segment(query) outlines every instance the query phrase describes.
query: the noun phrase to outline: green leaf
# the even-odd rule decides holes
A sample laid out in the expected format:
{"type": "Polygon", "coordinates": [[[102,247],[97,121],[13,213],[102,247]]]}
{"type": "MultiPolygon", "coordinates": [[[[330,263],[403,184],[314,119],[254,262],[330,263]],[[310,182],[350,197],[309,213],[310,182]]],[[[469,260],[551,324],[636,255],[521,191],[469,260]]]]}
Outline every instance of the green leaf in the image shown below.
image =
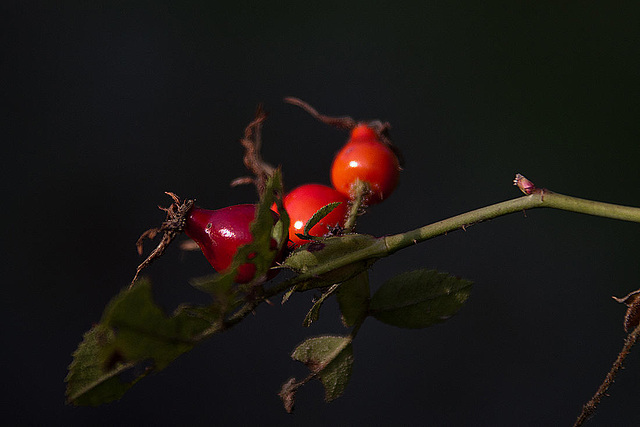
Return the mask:
{"type": "Polygon", "coordinates": [[[310,219],[306,223],[303,231],[302,238],[306,239],[313,238],[317,238],[317,236],[311,236],[310,233],[311,229],[338,206],[343,202],[333,202],[324,206],[314,213],[310,219]]]}
{"type": "Polygon", "coordinates": [[[236,272],[233,268],[225,273],[215,273],[205,276],[189,279],[189,284],[201,290],[210,294],[213,298],[217,310],[223,313],[230,313],[240,303],[241,299],[238,295],[239,293],[237,287],[234,287],[236,272]]]}
{"type": "MultiPolygon", "coordinates": [[[[256,217],[251,225],[251,232],[253,237],[253,241],[251,245],[256,244],[261,246],[255,249],[261,249],[266,253],[270,253],[269,262],[265,262],[258,271],[264,274],[271,267],[274,257],[280,251],[271,249],[271,239],[275,238],[278,244],[278,249],[287,243],[287,237],[286,233],[289,227],[289,218],[287,212],[282,207],[282,199],[283,189],[280,169],[276,169],[274,173],[267,182],[265,190],[260,200],[257,208],[256,217]],[[278,207],[280,213],[278,222],[274,225],[272,206],[275,202],[278,207]]],[[[258,265],[251,259],[248,261],[258,265]]]]}
{"type": "Polygon", "coordinates": [[[290,218],[285,208],[284,209],[283,198],[284,190],[282,180],[282,172],[278,167],[275,171],[273,176],[268,180],[265,194],[274,201],[270,204],[266,204],[270,200],[261,200],[260,206],[270,208],[275,202],[279,216],[279,220],[273,227],[273,232],[272,236],[278,243],[278,250],[282,249],[288,242],[288,233],[290,222],[290,218]]]}
{"type": "Polygon", "coordinates": [[[337,292],[337,298],[342,316],[343,323],[348,327],[353,326],[357,322],[366,316],[369,308],[370,297],[369,280],[369,274],[366,270],[341,284],[337,292]]]}
{"type": "Polygon", "coordinates": [[[324,386],[325,392],[325,400],[328,402],[338,398],[344,391],[348,383],[352,372],[353,356],[353,350],[350,337],[336,336],[331,336],[327,335],[308,339],[299,345],[294,351],[291,357],[295,360],[302,362],[315,374],[324,386]]]}
{"type": "Polygon", "coordinates": [[[132,288],[124,290],[111,301],[106,308],[101,322],[84,335],[84,339],[76,351],[66,379],[68,402],[78,405],[96,405],[118,399],[132,385],[150,372],[163,369],[178,356],[192,349],[199,341],[199,335],[217,321],[221,321],[220,315],[214,310],[208,310],[204,307],[197,307],[180,306],[172,316],[168,316],[153,302],[150,284],[147,280],[139,280],[132,288]],[[134,376],[133,381],[125,381],[120,378],[125,371],[131,371],[134,376]]]}
{"type": "Polygon", "coordinates": [[[313,278],[303,283],[296,285],[296,290],[301,291],[319,287],[329,286],[336,283],[341,283],[368,269],[377,259],[373,254],[370,259],[362,256],[362,252],[378,253],[377,247],[380,243],[379,239],[372,236],[361,234],[349,234],[341,236],[334,236],[318,241],[308,243],[291,254],[284,262],[282,266],[290,269],[300,274],[309,273],[315,273],[313,278]],[[315,272],[324,268],[328,269],[320,274],[315,272]],[[336,265],[335,269],[330,267],[336,265]]]}
{"type": "Polygon", "coordinates": [[[297,285],[294,285],[285,292],[284,291],[281,303],[282,304],[286,303],[294,292],[297,290],[297,285]]]}
{"type": "Polygon", "coordinates": [[[335,292],[342,285],[338,284],[334,284],[315,302],[305,317],[303,324],[304,327],[308,327],[319,318],[319,312],[321,307],[325,300],[335,292]]]}
{"type": "Polygon", "coordinates": [[[96,406],[103,403],[119,399],[132,385],[144,376],[146,372],[142,373],[130,381],[122,381],[119,375],[132,366],[117,362],[117,358],[110,361],[103,359],[102,348],[111,344],[114,338],[113,331],[99,324],[84,334],[83,340],[73,354],[73,360],[69,367],[69,372],[65,380],[67,384],[66,394],[68,403],[83,406],[96,406]]]}
{"type": "Polygon", "coordinates": [[[392,278],[383,284],[373,296],[370,305],[370,313],[377,319],[388,324],[404,328],[424,328],[444,321],[456,314],[469,297],[471,289],[472,282],[432,270],[418,270],[404,273],[392,278]]]}
{"type": "Polygon", "coordinates": [[[115,331],[115,338],[111,349],[106,351],[118,351],[126,361],[139,362],[149,359],[153,360],[155,369],[159,370],[163,369],[172,361],[181,354],[192,349],[197,342],[193,339],[207,328],[211,326],[210,322],[185,310],[181,310],[173,316],[169,317],[154,303],[149,282],[141,282],[117,296],[107,307],[101,323],[115,331]]]}
{"type": "Polygon", "coordinates": [[[139,280],[132,288],[124,290],[109,303],[99,324],[86,333],[83,340],[74,354],[67,378],[67,397],[69,402],[78,405],[97,405],[118,399],[136,382],[149,373],[163,369],[181,354],[192,349],[202,338],[203,332],[222,323],[226,315],[237,306],[240,299],[238,288],[233,286],[237,266],[250,261],[256,266],[256,277],[249,287],[263,280],[280,250],[287,243],[289,218],[282,206],[282,187],[280,172],[276,171],[267,184],[267,189],[256,210],[256,217],[251,226],[253,242],[239,249],[228,272],[210,277],[194,280],[193,284],[213,294],[215,301],[211,307],[179,306],[172,316],[168,316],[153,302],[150,285],[146,280],[139,280]],[[281,213],[275,227],[271,207],[275,200],[281,213]],[[272,236],[278,242],[277,249],[271,248],[272,236]],[[123,380],[123,373],[133,380],[123,380]]]}

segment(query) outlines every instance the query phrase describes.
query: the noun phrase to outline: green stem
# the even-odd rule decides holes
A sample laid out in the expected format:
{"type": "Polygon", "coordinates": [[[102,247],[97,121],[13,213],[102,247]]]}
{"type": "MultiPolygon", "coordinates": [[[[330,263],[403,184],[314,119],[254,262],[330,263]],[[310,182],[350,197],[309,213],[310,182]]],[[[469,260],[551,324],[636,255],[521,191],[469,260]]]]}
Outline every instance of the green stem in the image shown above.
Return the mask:
{"type": "MultiPolygon", "coordinates": [[[[546,190],[538,190],[532,194],[481,208],[403,233],[384,237],[361,249],[342,254],[291,279],[286,280],[266,289],[262,298],[247,302],[225,321],[212,326],[197,337],[198,341],[229,328],[243,319],[249,314],[264,300],[285,291],[295,285],[317,277],[344,266],[365,260],[371,260],[388,256],[399,250],[447,233],[455,230],[464,229],[471,225],[505,215],[535,208],[550,208],[640,223],[640,208],[623,206],[572,197],[550,192],[546,190]]],[[[353,328],[352,336],[356,334],[360,324],[353,328]]]]}
{"type": "MultiPolygon", "coordinates": [[[[233,326],[255,310],[258,305],[266,299],[290,289],[298,284],[354,263],[381,258],[392,254],[399,250],[447,233],[467,227],[474,224],[509,214],[537,208],[550,208],[640,223],[640,208],[623,206],[572,197],[550,192],[546,190],[535,190],[532,194],[481,208],[403,233],[379,238],[360,249],[340,254],[328,261],[309,269],[304,273],[265,289],[260,298],[247,302],[234,313],[222,322],[213,325],[195,338],[195,343],[233,326]]],[[[288,389],[289,393],[295,393],[295,390],[315,377],[353,341],[366,317],[362,317],[354,326],[347,340],[325,363],[300,382],[294,382],[288,389]]],[[[580,425],[592,412],[611,382],[608,378],[597,394],[584,409],[576,424],[580,425]]],[[[638,325],[628,339],[613,369],[609,376],[613,378],[629,350],[637,340],[640,333],[638,325]]],[[[355,202],[351,209],[349,228],[353,228],[358,207],[355,202]]],[[[361,197],[356,202],[361,202],[361,197]]]]}
{"type": "Polygon", "coordinates": [[[613,204],[582,199],[555,193],[545,193],[543,199],[542,207],[546,207],[586,214],[608,218],[634,222],[640,222],[640,208],[624,206],[613,204]]]}
{"type": "Polygon", "coordinates": [[[357,217],[361,208],[364,197],[370,190],[368,184],[358,179],[354,187],[354,195],[350,203],[350,208],[345,226],[346,232],[353,232],[355,228],[357,217]]]}
{"type": "Polygon", "coordinates": [[[464,229],[471,225],[505,215],[529,209],[540,208],[550,208],[633,222],[640,222],[640,208],[623,206],[577,198],[543,190],[538,190],[533,194],[502,202],[475,210],[404,233],[385,237],[386,244],[388,251],[387,255],[409,246],[458,229],[464,229]]]}
{"type": "Polygon", "coordinates": [[[536,190],[533,194],[506,201],[471,211],[428,225],[407,232],[380,238],[375,244],[369,245],[359,250],[351,251],[313,268],[289,280],[280,283],[270,288],[266,291],[268,295],[274,295],[290,288],[294,285],[314,278],[347,265],[364,260],[370,260],[385,257],[394,253],[399,250],[447,233],[456,230],[465,229],[474,224],[509,214],[536,208],[550,208],[587,214],[597,216],[640,223],[640,208],[623,206],[599,202],[562,195],[545,190],[536,190]]]}
{"type": "Polygon", "coordinates": [[[245,303],[237,310],[226,319],[220,322],[216,322],[206,329],[192,338],[192,342],[196,344],[216,334],[224,331],[234,326],[254,311],[264,299],[254,299],[256,300],[251,300],[245,303]]]}

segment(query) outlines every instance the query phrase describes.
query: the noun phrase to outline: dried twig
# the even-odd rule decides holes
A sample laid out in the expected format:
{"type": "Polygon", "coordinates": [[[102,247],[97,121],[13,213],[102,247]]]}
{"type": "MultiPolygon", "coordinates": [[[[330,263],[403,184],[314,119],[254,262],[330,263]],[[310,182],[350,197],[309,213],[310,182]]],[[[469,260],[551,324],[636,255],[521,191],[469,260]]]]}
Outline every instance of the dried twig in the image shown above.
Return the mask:
{"type": "Polygon", "coordinates": [[[624,326],[625,332],[629,332],[631,330],[640,323],[640,289],[630,292],[630,293],[622,298],[613,297],[613,299],[620,303],[624,303],[628,308],[625,317],[624,322],[624,326]]]}
{"type": "Polygon", "coordinates": [[[391,128],[390,122],[383,122],[379,120],[374,120],[362,122],[356,122],[351,116],[334,117],[321,114],[309,104],[295,97],[285,97],[284,101],[290,104],[300,107],[317,120],[328,125],[341,129],[352,130],[357,126],[363,124],[374,130],[377,133],[379,141],[388,146],[394,153],[398,159],[401,167],[404,166],[404,158],[401,152],[392,142],[389,135],[389,131],[391,128]]]}
{"type": "Polygon", "coordinates": [[[170,192],[164,192],[173,199],[174,203],[167,208],[160,207],[160,209],[167,212],[166,220],[159,227],[153,228],[146,231],[140,236],[136,243],[137,250],[141,256],[143,252],[143,244],[145,239],[154,239],[159,233],[163,233],[163,237],[156,247],[142,263],[137,268],[129,287],[133,286],[141,271],[162,255],[170,243],[179,233],[183,231],[185,221],[188,213],[194,204],[194,200],[186,200],[182,203],[175,194],[170,192]]]}
{"type": "Polygon", "coordinates": [[[319,121],[337,128],[349,130],[353,129],[357,124],[355,120],[349,116],[335,117],[320,114],[317,110],[307,103],[295,97],[285,97],[284,101],[290,104],[300,107],[313,117],[319,121]]]}
{"type": "MultiPolygon", "coordinates": [[[[611,368],[604,380],[592,398],[583,406],[582,411],[575,422],[574,427],[578,427],[581,426],[593,415],[602,399],[606,394],[609,388],[613,383],[617,374],[622,367],[626,358],[630,353],[631,349],[637,341],[640,336],[640,324],[636,324],[634,329],[627,335],[623,346],[611,368]]],[[[637,295],[640,291],[640,290],[630,294],[631,295],[637,295]]]]}
{"type": "Polygon", "coordinates": [[[246,151],[243,160],[246,167],[253,176],[239,177],[231,182],[231,186],[247,184],[254,184],[260,196],[264,193],[267,180],[273,175],[275,168],[269,164],[263,161],[260,151],[262,142],[261,135],[262,124],[266,120],[267,115],[260,104],[256,111],[255,119],[249,123],[245,129],[244,136],[240,141],[246,151]]]}

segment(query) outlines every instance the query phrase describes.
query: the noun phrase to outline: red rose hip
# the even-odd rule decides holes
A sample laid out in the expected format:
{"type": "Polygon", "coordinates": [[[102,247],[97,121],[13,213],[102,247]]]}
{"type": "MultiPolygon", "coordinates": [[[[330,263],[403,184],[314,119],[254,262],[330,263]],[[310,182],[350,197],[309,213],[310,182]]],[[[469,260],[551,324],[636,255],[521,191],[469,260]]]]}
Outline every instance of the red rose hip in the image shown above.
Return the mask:
{"type": "Polygon", "coordinates": [[[331,168],[331,181],[336,190],[348,197],[353,197],[353,187],[357,180],[365,182],[370,186],[370,194],[365,197],[365,201],[370,204],[377,204],[386,198],[393,192],[397,185],[399,177],[400,167],[399,161],[395,153],[385,144],[381,142],[375,130],[366,125],[358,125],[352,131],[350,139],[336,155],[331,168]]]}
{"type": "Polygon", "coordinates": [[[312,228],[308,234],[319,237],[325,235],[335,227],[344,227],[348,209],[348,198],[332,188],[321,184],[304,184],[292,190],[284,197],[283,202],[284,207],[290,217],[289,238],[295,245],[300,245],[308,242],[308,240],[301,239],[295,234],[302,234],[307,221],[321,208],[333,202],[340,202],[340,204],[312,228]]]}
{"type": "MultiPolygon", "coordinates": [[[[215,210],[209,210],[197,207],[191,209],[186,220],[184,230],[187,235],[197,243],[204,255],[216,271],[223,273],[231,264],[234,256],[240,246],[250,243],[253,239],[250,228],[252,222],[255,218],[256,205],[250,204],[242,204],[215,210]]],[[[256,266],[248,262],[239,266],[237,275],[235,279],[237,283],[247,283],[254,279],[256,271],[256,266]]],[[[277,247],[277,243],[272,238],[272,248],[277,247]]],[[[277,221],[277,216],[274,212],[274,222],[277,221]]]]}

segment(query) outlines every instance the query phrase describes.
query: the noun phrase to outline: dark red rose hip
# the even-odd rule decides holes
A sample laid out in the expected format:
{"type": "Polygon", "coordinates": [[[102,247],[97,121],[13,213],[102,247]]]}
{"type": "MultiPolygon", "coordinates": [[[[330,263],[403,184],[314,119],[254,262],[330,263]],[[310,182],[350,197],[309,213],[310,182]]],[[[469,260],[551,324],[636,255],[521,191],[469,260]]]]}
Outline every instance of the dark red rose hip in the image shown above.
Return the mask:
{"type": "MultiPolygon", "coordinates": [[[[253,239],[250,228],[252,222],[255,218],[256,205],[250,204],[242,204],[215,210],[210,210],[197,207],[192,208],[186,220],[184,230],[187,235],[197,243],[204,255],[216,271],[223,273],[231,264],[234,256],[240,246],[250,243],[253,239]]],[[[236,283],[248,283],[254,278],[256,271],[256,266],[248,262],[239,266],[237,275],[235,279],[236,283]]],[[[272,248],[277,247],[277,243],[272,239],[272,248]]],[[[277,221],[277,214],[274,213],[274,222],[277,221]]]]}

